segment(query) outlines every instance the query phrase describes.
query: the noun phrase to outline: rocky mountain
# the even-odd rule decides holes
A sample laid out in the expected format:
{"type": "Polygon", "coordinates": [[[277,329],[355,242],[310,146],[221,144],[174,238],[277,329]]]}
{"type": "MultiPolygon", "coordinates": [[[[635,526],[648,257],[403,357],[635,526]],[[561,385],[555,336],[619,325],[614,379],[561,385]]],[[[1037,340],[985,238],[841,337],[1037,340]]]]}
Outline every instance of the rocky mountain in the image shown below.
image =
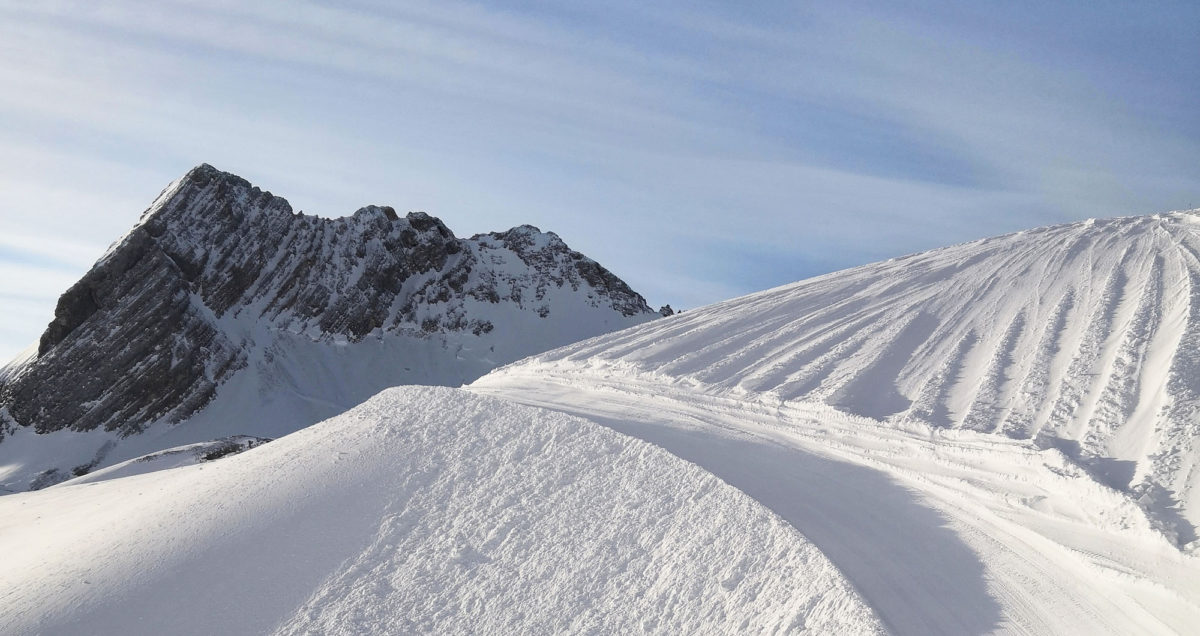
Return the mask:
{"type": "Polygon", "coordinates": [[[640,295],[601,265],[568,247],[557,235],[528,226],[461,239],[438,219],[417,211],[401,217],[391,207],[367,206],[348,217],[329,219],[294,213],[288,202],[233,175],[202,164],[163,191],[135,225],[62,297],[35,354],[0,369],[0,456],[8,466],[0,480],[11,491],[44,485],[148,452],[228,435],[277,436],[339,413],[386,387],[401,384],[461,385],[497,366],[537,352],[657,317],[640,295]]]}

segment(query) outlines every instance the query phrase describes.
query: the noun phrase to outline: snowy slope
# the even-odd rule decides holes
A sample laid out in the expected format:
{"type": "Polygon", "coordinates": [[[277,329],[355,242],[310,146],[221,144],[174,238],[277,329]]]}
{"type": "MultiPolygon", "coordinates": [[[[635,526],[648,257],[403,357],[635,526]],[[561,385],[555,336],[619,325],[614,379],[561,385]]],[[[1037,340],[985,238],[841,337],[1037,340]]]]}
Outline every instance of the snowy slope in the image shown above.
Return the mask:
{"type": "Polygon", "coordinates": [[[269,439],[249,436],[231,436],[231,437],[186,445],[155,452],[88,473],[53,486],[57,488],[91,483],[193,465],[216,460],[245,451],[270,441],[269,439]]]}
{"type": "Polygon", "coordinates": [[[881,624],[825,557],[789,524],[712,475],[657,448],[573,417],[444,388],[408,387],[389,390],[343,415],[240,454],[195,466],[0,497],[0,634],[517,633],[800,633],[881,633],[881,624]]]}
{"type": "Polygon", "coordinates": [[[880,427],[879,422],[839,412],[828,405],[708,394],[688,382],[617,366],[588,368],[526,362],[496,371],[468,386],[472,391],[579,416],[657,445],[705,469],[774,511],[815,544],[849,581],[892,634],[915,636],[977,634],[1190,634],[1200,622],[1200,558],[1181,551],[1156,528],[1132,499],[1099,483],[1056,449],[1038,450],[1025,441],[975,432],[909,427],[880,427]]]}
{"type": "Polygon", "coordinates": [[[155,451],[232,435],[277,437],[344,411],[387,387],[403,384],[461,385],[500,365],[540,351],[656,318],[639,294],[593,260],[569,248],[557,235],[528,226],[461,239],[436,218],[417,211],[402,217],[389,207],[368,206],[347,217],[328,219],[293,212],[288,202],[235,176],[202,164],[163,191],[128,234],[120,239],[59,301],[54,318],[35,349],[0,369],[0,488],[17,491],[44,486],[155,451]]]}
{"type": "Polygon", "coordinates": [[[1100,482],[1137,498],[1159,526],[1185,544],[1197,539],[1194,527],[1200,520],[1200,229],[1200,217],[1192,212],[1082,222],[1001,236],[847,270],[722,303],[540,355],[542,365],[631,370],[696,385],[701,392],[724,396],[754,396],[785,402],[816,402],[891,425],[970,430],[1027,441],[1041,448],[1057,448],[1084,467],[1100,482]]]}

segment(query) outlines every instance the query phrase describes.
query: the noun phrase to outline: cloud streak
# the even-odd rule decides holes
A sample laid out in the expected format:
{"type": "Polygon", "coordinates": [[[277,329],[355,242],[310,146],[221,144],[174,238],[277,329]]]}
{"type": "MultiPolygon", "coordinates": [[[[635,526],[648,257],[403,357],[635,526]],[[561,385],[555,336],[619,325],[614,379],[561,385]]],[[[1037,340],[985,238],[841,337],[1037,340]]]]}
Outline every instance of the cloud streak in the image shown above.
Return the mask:
{"type": "MultiPolygon", "coordinates": [[[[657,303],[691,306],[838,268],[1001,232],[1084,217],[1149,212],[1200,205],[1200,125],[1192,112],[1200,79],[1182,52],[1197,50],[1196,10],[1182,4],[1132,14],[1118,5],[1097,4],[1086,12],[1022,4],[994,8],[948,7],[937,13],[900,3],[804,6],[793,3],[718,4],[490,5],[454,2],[256,3],[178,0],[158,3],[0,2],[0,116],[12,124],[0,132],[0,233],[35,245],[38,253],[96,254],[127,229],[162,186],[201,160],[241,174],[308,212],[334,216],[372,202],[430,211],[463,235],[529,222],[557,232],[575,247],[606,264],[657,303]],[[709,254],[722,244],[741,256],[717,268],[709,254]]],[[[46,263],[9,253],[2,262],[41,272],[46,263]]],[[[65,258],[82,273],[84,257],[65,258]]]]}

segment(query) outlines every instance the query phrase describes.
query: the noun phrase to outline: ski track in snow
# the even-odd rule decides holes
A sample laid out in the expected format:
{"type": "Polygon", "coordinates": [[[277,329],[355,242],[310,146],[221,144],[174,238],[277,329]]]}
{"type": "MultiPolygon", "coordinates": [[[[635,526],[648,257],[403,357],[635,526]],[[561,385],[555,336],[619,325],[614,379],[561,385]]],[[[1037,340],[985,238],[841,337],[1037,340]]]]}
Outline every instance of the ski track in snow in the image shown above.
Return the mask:
{"type": "Polygon", "coordinates": [[[893,634],[1071,633],[1080,634],[1142,634],[1187,633],[1200,622],[1200,562],[1171,545],[1129,498],[1096,482],[1056,449],[1039,450],[1022,441],[974,432],[879,426],[877,422],[837,411],[824,405],[706,394],[689,381],[636,371],[630,364],[562,361],[551,363],[528,362],[499,370],[469,386],[470,390],[584,417],[660,446],[704,468],[772,509],[810,539],[846,576],[893,634]]]}
{"type": "Polygon", "coordinates": [[[691,380],[716,396],[769,395],[784,401],[821,402],[895,427],[910,423],[994,433],[1061,449],[1109,485],[1139,497],[1156,522],[1183,546],[1196,539],[1200,513],[1200,479],[1195,442],[1200,432],[1200,218],[1191,212],[1075,223],[987,239],[852,269],[735,299],[573,345],[536,357],[543,362],[593,359],[631,365],[640,371],[691,380]]]}
{"type": "Polygon", "coordinates": [[[645,443],[567,415],[446,388],[404,387],[388,390],[341,416],[237,455],[203,464],[1,497],[0,507],[0,634],[20,634],[712,633],[884,633],[877,617],[824,555],[779,516],[703,470],[645,443]]]}

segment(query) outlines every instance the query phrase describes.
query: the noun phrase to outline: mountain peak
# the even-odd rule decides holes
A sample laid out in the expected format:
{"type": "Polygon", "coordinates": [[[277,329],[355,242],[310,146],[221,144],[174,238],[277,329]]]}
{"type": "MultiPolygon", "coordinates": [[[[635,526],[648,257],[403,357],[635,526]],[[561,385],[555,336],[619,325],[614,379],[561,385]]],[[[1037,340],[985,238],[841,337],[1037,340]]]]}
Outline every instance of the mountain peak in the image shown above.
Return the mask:
{"type": "MultiPolygon", "coordinates": [[[[500,365],[544,350],[657,317],[640,295],[592,260],[570,249],[556,236],[525,225],[503,233],[459,240],[440,219],[418,210],[400,218],[390,206],[365,206],[350,216],[332,219],[294,214],[288,202],[236,176],[202,163],[165,189],[136,226],[60,298],[53,320],[40,339],[37,356],[6,376],[0,388],[0,407],[18,426],[46,432],[67,428],[79,431],[109,430],[121,436],[136,435],[148,426],[186,421],[233,385],[254,386],[255,400],[296,402],[288,428],[298,428],[339,412],[327,405],[351,406],[385,387],[411,383],[460,385],[500,365]],[[313,369],[337,369],[332,377],[320,377],[313,369]]],[[[92,457],[65,468],[87,472],[101,460],[92,457]]],[[[48,484],[68,472],[34,481],[48,484]]],[[[257,431],[274,438],[281,430],[257,431]]]]}
{"type": "Polygon", "coordinates": [[[214,180],[230,180],[246,187],[251,187],[251,184],[243,178],[235,174],[219,170],[210,164],[206,163],[201,163],[188,171],[180,180],[191,183],[204,184],[208,183],[214,180]]]}
{"type": "Polygon", "coordinates": [[[360,208],[351,215],[351,218],[359,220],[374,218],[379,218],[385,221],[390,222],[398,220],[398,216],[393,208],[389,206],[368,205],[360,208]]]}

